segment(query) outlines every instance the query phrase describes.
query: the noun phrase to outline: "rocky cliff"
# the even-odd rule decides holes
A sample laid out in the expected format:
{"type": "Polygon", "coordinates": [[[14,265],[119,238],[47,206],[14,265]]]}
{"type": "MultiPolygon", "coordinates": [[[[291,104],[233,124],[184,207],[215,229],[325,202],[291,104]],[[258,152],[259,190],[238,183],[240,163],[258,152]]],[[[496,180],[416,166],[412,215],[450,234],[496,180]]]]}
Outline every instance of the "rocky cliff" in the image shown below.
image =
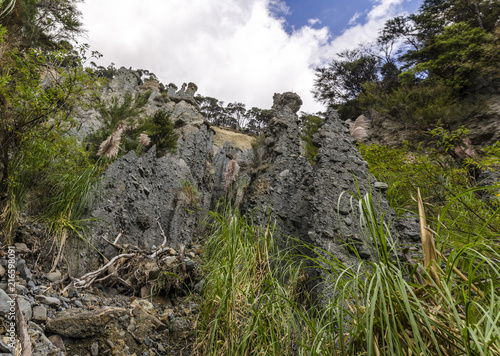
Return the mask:
{"type": "MultiPolygon", "coordinates": [[[[222,197],[232,198],[246,213],[255,212],[253,221],[265,225],[270,211],[282,236],[291,236],[330,252],[346,263],[356,263],[355,251],[345,243],[351,243],[362,258],[372,258],[361,242],[368,237],[359,224],[359,211],[349,192],[372,195],[386,213],[384,218],[388,221],[395,218],[384,196],[384,185],[378,182],[368,173],[368,165],[361,157],[346,125],[339,120],[335,112],[329,112],[319,132],[313,139],[319,148],[316,165],[312,165],[301,153],[301,144],[297,113],[302,103],[300,97],[293,93],[275,94],[271,120],[266,130],[264,144],[255,152],[242,145],[243,149],[226,144],[221,148],[214,145],[215,132],[199,112],[192,100],[172,99],[172,93],[160,96],[154,87],[145,112],[152,113],[160,108],[168,112],[179,134],[177,153],[157,158],[154,148],[139,158],[132,152],[117,160],[108,168],[96,193],[98,198],[88,216],[96,220],[90,236],[90,243],[109,259],[119,253],[111,243],[120,234],[120,243],[147,250],[160,246],[166,240],[168,246],[189,245],[199,228],[201,221],[209,209],[213,209],[217,200],[222,197]]],[[[137,79],[130,71],[122,69],[105,90],[106,95],[142,90],[137,79]]],[[[403,243],[411,243],[419,239],[415,222],[411,220],[397,220],[392,229],[393,237],[403,243]]],[[[80,254],[79,273],[96,267],[102,261],[90,246],[87,252],[80,254]]],[[[218,141],[223,134],[217,129],[218,141]]]]}

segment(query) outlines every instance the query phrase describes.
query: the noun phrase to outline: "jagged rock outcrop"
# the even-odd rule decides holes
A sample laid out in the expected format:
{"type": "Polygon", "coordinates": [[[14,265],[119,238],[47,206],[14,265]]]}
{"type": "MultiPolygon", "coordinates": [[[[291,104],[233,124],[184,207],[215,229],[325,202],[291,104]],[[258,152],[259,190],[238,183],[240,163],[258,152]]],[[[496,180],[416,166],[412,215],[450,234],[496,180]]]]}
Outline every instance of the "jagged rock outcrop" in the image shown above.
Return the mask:
{"type": "MultiPolygon", "coordinates": [[[[202,219],[218,199],[227,195],[230,187],[235,187],[234,195],[241,199],[243,190],[237,187],[236,167],[244,166],[252,160],[252,151],[235,148],[228,144],[218,147],[214,145],[214,132],[195,104],[193,96],[197,88],[193,82],[178,91],[173,84],[169,85],[170,93],[158,94],[156,81],[140,84],[140,78],[136,72],[121,68],[107,87],[103,88],[103,100],[119,99],[127,93],[134,95],[144,90],[151,90],[151,95],[145,107],[144,115],[152,115],[160,109],[168,113],[179,136],[176,153],[158,158],[154,147],[139,158],[134,152],[130,152],[116,161],[107,169],[95,193],[96,199],[87,217],[93,220],[91,231],[87,234],[90,245],[84,246],[75,238],[69,242],[70,248],[79,252],[67,254],[73,275],[96,269],[102,260],[96,249],[109,259],[120,252],[110,244],[120,234],[119,244],[145,250],[160,246],[165,238],[168,246],[188,245],[195,235],[202,219]]],[[[99,128],[99,113],[90,111],[81,117],[83,123],[81,129],[86,133],[99,128]],[[95,122],[89,126],[87,120],[91,116],[95,122]]]]}
{"type": "MultiPolygon", "coordinates": [[[[159,94],[153,87],[155,83],[148,83],[146,90],[153,90],[146,105],[144,115],[150,115],[160,108],[168,113],[179,136],[176,154],[169,154],[158,158],[154,147],[138,158],[135,153],[131,152],[114,162],[106,171],[96,191],[96,198],[88,217],[94,221],[88,239],[92,246],[80,255],[73,254],[71,258],[72,274],[78,274],[96,268],[100,263],[100,258],[95,252],[95,248],[109,258],[117,254],[118,250],[110,244],[121,233],[119,243],[146,250],[160,246],[165,237],[169,246],[176,246],[189,243],[195,235],[199,223],[212,204],[215,174],[212,163],[214,156],[214,132],[210,129],[210,125],[200,113],[198,107],[192,104],[195,87],[191,82],[187,90],[176,97],[185,99],[162,102],[155,100],[159,94]]],[[[121,68],[115,77],[103,91],[104,98],[120,97],[128,93],[135,94],[145,89],[136,72],[121,68]]],[[[73,240],[73,247],[77,248],[78,242],[73,240]]]]}
{"type": "MultiPolygon", "coordinates": [[[[244,207],[247,212],[258,208],[258,213],[254,215],[254,220],[263,223],[267,220],[266,214],[268,207],[277,219],[279,228],[283,234],[295,237],[324,249],[346,263],[355,263],[352,251],[344,247],[346,242],[356,244],[361,257],[370,258],[369,252],[360,244],[364,237],[358,225],[359,215],[356,204],[351,204],[349,192],[355,192],[359,189],[362,195],[370,192],[386,213],[386,218],[394,217],[383,193],[375,188],[376,179],[368,173],[368,164],[361,157],[347,128],[333,111],[329,112],[319,132],[314,138],[314,143],[320,147],[314,167],[305,157],[300,156],[300,143],[297,110],[298,96],[290,93],[275,96],[273,108],[274,117],[270,122],[267,131],[262,164],[253,175],[244,200],[244,207]]],[[[405,221],[393,228],[393,236],[403,243],[411,243],[419,239],[414,221],[405,221]]]]}
{"type": "MultiPolygon", "coordinates": [[[[187,100],[159,102],[153,94],[148,103],[150,109],[162,109],[169,113],[179,136],[177,153],[157,158],[154,148],[139,158],[132,152],[113,163],[106,171],[89,217],[95,220],[90,239],[91,244],[109,259],[119,252],[110,243],[121,233],[120,243],[147,250],[160,245],[166,239],[168,245],[189,244],[195,234],[204,215],[222,196],[230,199],[248,212],[256,211],[253,220],[264,225],[268,222],[267,207],[271,211],[283,236],[293,236],[333,253],[346,263],[355,263],[354,252],[345,247],[345,242],[353,243],[362,257],[371,258],[361,243],[364,237],[357,224],[358,212],[352,209],[347,192],[357,192],[358,186],[363,195],[370,191],[369,180],[372,184],[372,193],[383,209],[388,211],[386,218],[393,216],[382,192],[374,188],[375,180],[368,172],[368,165],[360,156],[346,126],[338,118],[335,112],[330,112],[313,142],[320,148],[314,167],[301,153],[301,144],[297,113],[302,103],[300,97],[294,93],[274,94],[273,117],[269,122],[263,147],[255,150],[234,148],[228,142],[222,147],[214,146],[214,132],[195,106],[187,100]]],[[[416,226],[408,222],[401,222],[393,230],[393,236],[406,244],[418,239],[416,226]]],[[[119,75],[110,85],[116,96],[121,84],[125,90],[140,90],[139,83],[134,75],[126,74],[122,79],[119,75]]],[[[79,261],[79,273],[97,267],[100,258],[90,247],[87,253],[83,253],[79,261]]],[[[195,88],[180,90],[190,95],[195,88]]],[[[171,96],[176,88],[170,84],[171,96]]]]}
{"type": "MultiPolygon", "coordinates": [[[[357,202],[350,193],[371,194],[376,206],[381,208],[385,221],[394,220],[395,215],[389,206],[383,192],[384,184],[375,181],[374,177],[368,172],[368,163],[362,159],[346,126],[333,111],[328,112],[325,121],[312,141],[320,148],[314,166],[304,157],[299,155],[300,134],[298,125],[297,108],[298,97],[291,93],[275,96],[273,108],[274,115],[265,134],[266,139],[261,166],[253,173],[250,184],[246,191],[243,206],[247,212],[256,211],[253,215],[253,221],[265,225],[269,221],[268,212],[276,219],[278,230],[282,235],[280,243],[286,245],[291,237],[315,246],[332,255],[347,265],[355,265],[359,263],[356,254],[365,259],[375,258],[362,242],[372,238],[359,224],[360,215],[357,202]]],[[[391,229],[392,238],[401,245],[411,245],[420,240],[416,219],[398,219],[391,229]]],[[[328,278],[324,271],[310,270],[311,277],[316,277],[318,272],[321,278],[310,278],[313,295],[321,303],[326,302],[332,292],[328,278]]]]}
{"type": "MultiPolygon", "coordinates": [[[[184,113],[188,104],[190,111],[199,113],[199,107],[194,97],[198,87],[194,83],[184,84],[182,88],[177,91],[175,84],[169,84],[167,92],[161,93],[159,86],[159,81],[155,79],[149,79],[142,83],[140,72],[121,67],[117,72],[115,76],[106,87],[102,88],[99,99],[101,103],[111,103],[116,98],[120,102],[127,93],[133,95],[149,91],[151,92],[149,99],[145,106],[141,115],[142,118],[153,115],[160,108],[172,113],[173,117],[177,113],[184,113]],[[181,104],[183,108],[176,107],[176,104],[181,104]]],[[[82,139],[87,135],[101,128],[103,124],[100,113],[95,109],[83,109],[79,108],[75,115],[78,119],[79,125],[74,131],[74,135],[82,139]]],[[[201,122],[206,120],[200,114],[201,122]]]]}

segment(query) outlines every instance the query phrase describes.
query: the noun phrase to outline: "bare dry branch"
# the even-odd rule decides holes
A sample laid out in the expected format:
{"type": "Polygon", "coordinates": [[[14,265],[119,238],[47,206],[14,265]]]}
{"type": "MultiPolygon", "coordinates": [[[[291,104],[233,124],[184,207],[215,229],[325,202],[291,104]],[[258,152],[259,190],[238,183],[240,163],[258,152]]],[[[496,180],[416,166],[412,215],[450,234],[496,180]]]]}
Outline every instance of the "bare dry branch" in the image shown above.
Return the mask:
{"type": "Polygon", "coordinates": [[[68,286],[63,289],[62,293],[66,292],[72,284],[75,288],[88,288],[96,279],[100,274],[108,270],[108,268],[114,264],[118,260],[122,258],[130,258],[136,255],[133,253],[128,254],[121,254],[113,258],[105,265],[96,271],[90,272],[79,278],[73,278],[73,280],[68,286]]]}

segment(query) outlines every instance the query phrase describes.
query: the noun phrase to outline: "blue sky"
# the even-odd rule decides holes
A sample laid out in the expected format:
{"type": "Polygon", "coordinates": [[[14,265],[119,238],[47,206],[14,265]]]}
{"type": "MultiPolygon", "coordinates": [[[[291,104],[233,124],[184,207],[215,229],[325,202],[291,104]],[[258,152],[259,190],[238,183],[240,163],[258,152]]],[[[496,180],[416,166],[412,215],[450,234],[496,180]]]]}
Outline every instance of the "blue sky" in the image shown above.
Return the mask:
{"type": "Polygon", "coordinates": [[[80,5],[83,15],[83,21],[88,32],[81,42],[89,43],[92,49],[100,52],[104,55],[97,63],[107,66],[112,62],[118,67],[122,66],[149,70],[155,73],[163,84],[173,82],[180,87],[184,81],[197,83],[201,95],[215,97],[226,102],[242,102],[248,107],[271,108],[273,93],[292,91],[298,93],[304,101],[303,111],[314,112],[323,110],[322,106],[314,101],[311,93],[315,77],[315,67],[327,65],[341,50],[356,48],[358,44],[374,40],[386,21],[394,16],[415,11],[420,4],[421,0],[224,0],[110,0],[86,0],[80,5]]]}
{"type": "MultiPolygon", "coordinates": [[[[328,26],[333,36],[338,36],[347,28],[355,22],[358,23],[366,21],[366,15],[373,6],[374,1],[364,0],[352,0],[348,1],[336,0],[286,0],[285,2],[289,9],[289,13],[284,16],[287,22],[286,27],[287,31],[293,31],[293,29],[308,25],[311,19],[318,19],[320,22],[314,25],[317,27],[324,26],[328,26]]],[[[411,13],[418,9],[422,1],[420,0],[415,0],[403,3],[402,8],[411,13]]]]}

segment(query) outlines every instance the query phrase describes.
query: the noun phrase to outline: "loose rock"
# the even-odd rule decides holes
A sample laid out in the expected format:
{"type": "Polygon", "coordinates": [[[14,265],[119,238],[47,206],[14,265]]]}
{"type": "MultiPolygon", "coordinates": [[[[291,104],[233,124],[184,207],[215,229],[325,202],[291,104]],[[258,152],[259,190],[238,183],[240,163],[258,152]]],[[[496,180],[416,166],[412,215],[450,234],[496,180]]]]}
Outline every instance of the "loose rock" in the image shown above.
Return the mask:
{"type": "Polygon", "coordinates": [[[51,307],[58,307],[61,305],[61,301],[58,298],[50,297],[43,295],[38,295],[34,298],[39,302],[45,304],[51,307]]]}
{"type": "Polygon", "coordinates": [[[37,306],[33,307],[33,320],[36,322],[45,322],[47,319],[47,309],[43,306],[37,306]]]}

